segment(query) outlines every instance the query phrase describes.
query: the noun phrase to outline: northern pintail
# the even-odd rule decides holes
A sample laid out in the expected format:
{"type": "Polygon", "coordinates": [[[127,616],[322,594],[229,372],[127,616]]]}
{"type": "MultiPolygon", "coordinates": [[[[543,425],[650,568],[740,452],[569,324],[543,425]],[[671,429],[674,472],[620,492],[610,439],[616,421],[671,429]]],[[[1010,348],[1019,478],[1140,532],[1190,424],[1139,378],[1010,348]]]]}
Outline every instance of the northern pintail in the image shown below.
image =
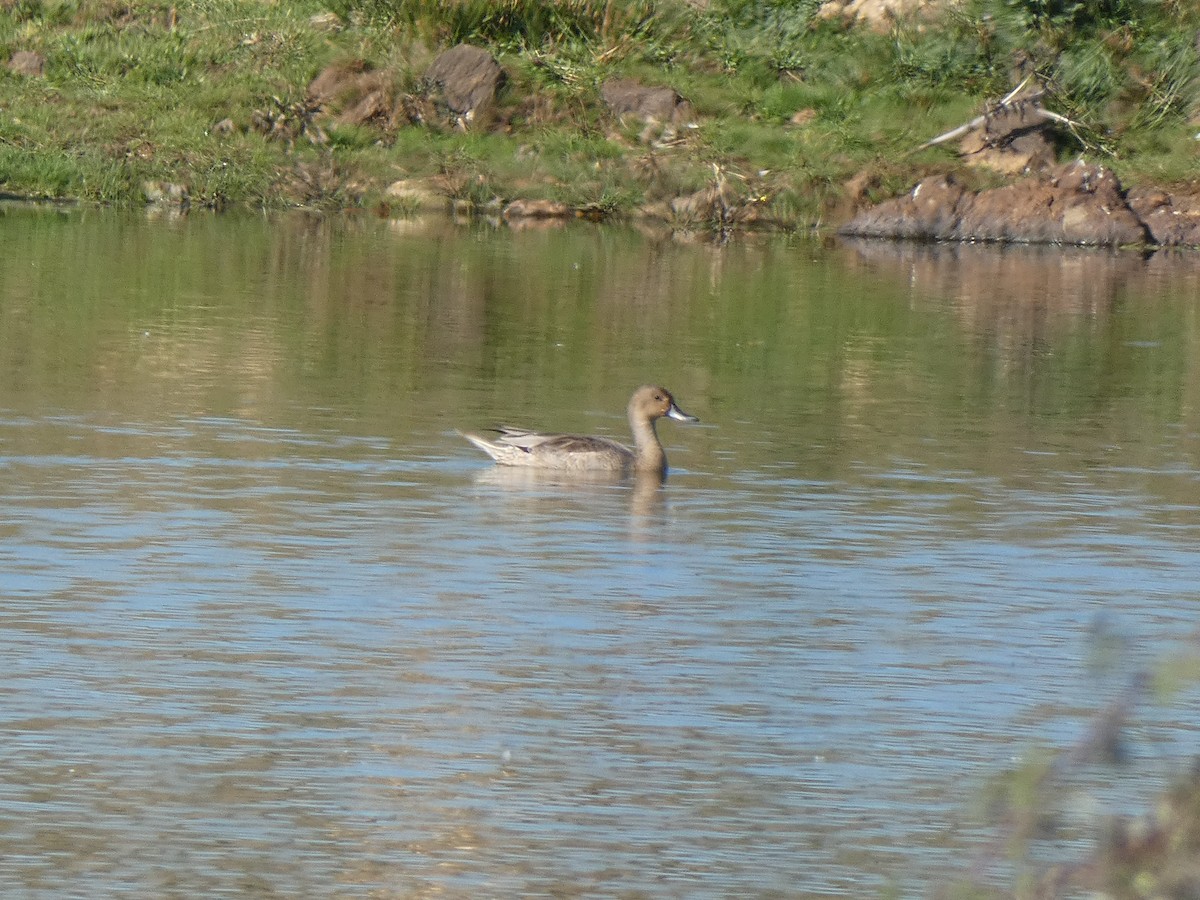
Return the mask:
{"type": "Polygon", "coordinates": [[[681,421],[696,422],[697,418],[682,411],[665,388],[654,386],[642,386],[634,392],[626,409],[634,440],[633,450],[606,437],[540,433],[504,426],[496,429],[500,436],[492,440],[475,434],[463,433],[465,438],[492,457],[498,464],[561,470],[599,470],[665,473],[667,468],[666,456],[656,433],[655,423],[659,418],[668,417],[681,421]]]}

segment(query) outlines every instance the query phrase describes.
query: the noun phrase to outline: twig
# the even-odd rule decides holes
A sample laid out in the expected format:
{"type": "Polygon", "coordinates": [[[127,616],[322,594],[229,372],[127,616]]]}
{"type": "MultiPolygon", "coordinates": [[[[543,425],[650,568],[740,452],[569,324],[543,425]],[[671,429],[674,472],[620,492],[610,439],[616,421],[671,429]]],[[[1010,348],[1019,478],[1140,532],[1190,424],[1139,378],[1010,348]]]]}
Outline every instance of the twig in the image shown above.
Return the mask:
{"type": "Polygon", "coordinates": [[[1028,82],[1031,76],[1026,76],[1021,83],[1000,101],[999,106],[1003,107],[1009,104],[1015,97],[1019,95],[1028,82]]]}
{"type": "Polygon", "coordinates": [[[984,125],[999,113],[1008,112],[1021,105],[1029,105],[1031,114],[1065,125],[1078,137],[1076,130],[1078,124],[1063,116],[1045,109],[1039,104],[1044,92],[1039,90],[1023,97],[1021,95],[1031,77],[1027,76],[1021,83],[985,113],[960,126],[931,139],[910,152],[917,152],[962,136],[984,125]]]}
{"type": "Polygon", "coordinates": [[[924,143],[911,152],[916,152],[961,136],[982,125],[986,122],[988,116],[982,115],[971,121],[924,143]]]}

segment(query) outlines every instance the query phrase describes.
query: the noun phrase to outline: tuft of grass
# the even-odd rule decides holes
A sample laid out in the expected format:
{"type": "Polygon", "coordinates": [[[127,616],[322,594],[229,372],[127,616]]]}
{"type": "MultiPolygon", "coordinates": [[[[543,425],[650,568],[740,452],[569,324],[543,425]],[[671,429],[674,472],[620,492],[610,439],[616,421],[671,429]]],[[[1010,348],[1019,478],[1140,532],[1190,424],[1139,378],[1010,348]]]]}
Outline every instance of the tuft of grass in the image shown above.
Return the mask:
{"type": "Polygon", "coordinates": [[[538,48],[576,41],[605,44],[619,34],[624,40],[641,41],[647,53],[671,38],[673,30],[682,26],[685,20],[682,16],[664,15],[652,0],[626,0],[618,3],[607,0],[579,0],[547,3],[536,0],[333,0],[329,8],[347,20],[417,36],[433,44],[450,45],[463,42],[477,42],[510,49],[538,48]]]}

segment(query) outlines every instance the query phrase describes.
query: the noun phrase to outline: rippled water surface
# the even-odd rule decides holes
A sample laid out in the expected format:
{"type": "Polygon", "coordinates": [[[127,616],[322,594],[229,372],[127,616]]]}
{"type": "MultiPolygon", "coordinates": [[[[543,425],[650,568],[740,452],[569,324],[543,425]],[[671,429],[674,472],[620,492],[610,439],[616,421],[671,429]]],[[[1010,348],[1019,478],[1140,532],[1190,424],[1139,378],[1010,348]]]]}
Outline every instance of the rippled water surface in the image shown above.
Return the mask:
{"type": "MultiPolygon", "coordinates": [[[[435,223],[195,217],[178,223],[14,208],[0,218],[0,793],[0,880],[7,896],[826,896],[921,895],[969,877],[1003,887],[1013,875],[982,805],[986,785],[1039,748],[1075,746],[1137,675],[1192,647],[1200,597],[1200,263],[1197,258],[831,244],[749,236],[721,247],[599,228],[520,232],[435,223]],[[666,484],[521,476],[494,467],[455,432],[503,421],[624,437],[623,406],[633,386],[662,381],[702,423],[660,425],[673,468],[666,484]]],[[[1136,705],[1126,736],[1127,764],[1090,763],[1073,772],[1065,835],[1046,855],[1082,853],[1103,814],[1140,809],[1198,749],[1195,690],[1136,705]]]]}

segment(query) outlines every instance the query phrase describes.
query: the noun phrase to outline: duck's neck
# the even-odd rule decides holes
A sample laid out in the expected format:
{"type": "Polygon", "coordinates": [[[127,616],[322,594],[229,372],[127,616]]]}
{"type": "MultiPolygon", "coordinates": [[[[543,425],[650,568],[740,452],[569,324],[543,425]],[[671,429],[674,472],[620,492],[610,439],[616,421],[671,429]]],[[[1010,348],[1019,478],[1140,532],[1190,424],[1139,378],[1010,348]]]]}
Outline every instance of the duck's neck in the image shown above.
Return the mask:
{"type": "Polygon", "coordinates": [[[638,417],[631,414],[629,418],[635,446],[634,468],[640,471],[666,472],[666,459],[664,450],[657,436],[654,421],[643,417],[638,417]]]}

